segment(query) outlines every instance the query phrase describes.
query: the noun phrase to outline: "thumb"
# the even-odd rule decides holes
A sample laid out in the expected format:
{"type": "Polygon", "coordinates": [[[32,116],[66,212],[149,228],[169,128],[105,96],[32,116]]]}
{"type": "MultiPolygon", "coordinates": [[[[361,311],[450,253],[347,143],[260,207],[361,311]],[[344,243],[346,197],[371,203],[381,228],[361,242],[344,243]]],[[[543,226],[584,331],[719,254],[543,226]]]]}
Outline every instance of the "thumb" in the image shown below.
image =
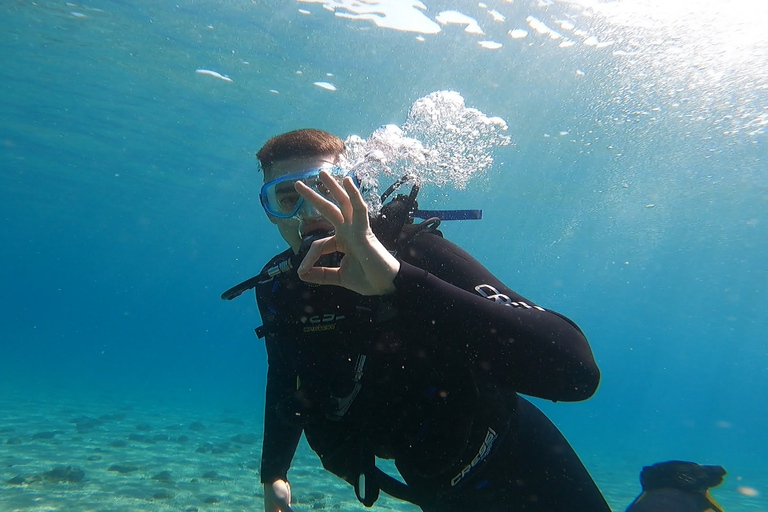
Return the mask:
{"type": "Polygon", "coordinates": [[[324,262],[320,259],[326,255],[338,252],[335,236],[330,237],[313,242],[305,256],[296,270],[301,280],[317,284],[338,284],[340,279],[339,272],[338,263],[332,264],[328,262],[324,262]],[[333,266],[326,267],[324,263],[333,266]]]}

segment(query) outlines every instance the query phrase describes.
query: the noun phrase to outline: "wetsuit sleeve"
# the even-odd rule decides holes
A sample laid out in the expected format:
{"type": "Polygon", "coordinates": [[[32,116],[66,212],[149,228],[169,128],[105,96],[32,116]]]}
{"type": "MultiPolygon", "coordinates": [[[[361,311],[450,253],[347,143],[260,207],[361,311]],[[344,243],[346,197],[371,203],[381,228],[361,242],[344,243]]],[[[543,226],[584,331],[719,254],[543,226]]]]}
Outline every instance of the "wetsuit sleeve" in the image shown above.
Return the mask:
{"type": "Polygon", "coordinates": [[[482,372],[486,372],[498,382],[504,382],[520,393],[551,400],[573,401],[584,400],[594,393],[599,382],[599,371],[586,338],[575,324],[560,314],[543,309],[511,290],[464,250],[434,234],[424,233],[418,235],[401,256],[402,265],[395,281],[399,320],[414,334],[421,332],[422,338],[446,345],[468,359],[482,372]]]}
{"type": "Polygon", "coordinates": [[[261,467],[261,482],[269,484],[279,479],[287,480],[287,474],[300,439],[302,431],[301,427],[287,424],[278,415],[278,404],[286,397],[290,396],[296,390],[296,375],[282,359],[279,339],[273,336],[267,336],[268,371],[266,388],[264,430],[261,467]]]}

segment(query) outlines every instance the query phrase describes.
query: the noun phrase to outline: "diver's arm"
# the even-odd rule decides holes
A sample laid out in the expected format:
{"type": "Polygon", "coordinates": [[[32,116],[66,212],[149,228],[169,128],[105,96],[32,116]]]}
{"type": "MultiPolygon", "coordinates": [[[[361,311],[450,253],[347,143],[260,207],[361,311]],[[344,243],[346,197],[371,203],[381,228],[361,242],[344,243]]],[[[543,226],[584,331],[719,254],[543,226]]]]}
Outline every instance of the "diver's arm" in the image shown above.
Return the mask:
{"type": "Polygon", "coordinates": [[[261,468],[261,481],[265,484],[271,484],[278,480],[287,481],[287,473],[299,442],[302,431],[301,427],[288,424],[281,419],[277,412],[277,406],[280,401],[294,391],[296,387],[296,375],[287,368],[279,364],[277,359],[269,348],[272,341],[268,339],[269,366],[267,375],[264,428],[261,468]]]}
{"type": "Polygon", "coordinates": [[[454,244],[435,235],[422,232],[408,247],[407,262],[403,261],[394,282],[400,321],[406,323],[410,329],[427,330],[452,347],[476,363],[478,367],[524,394],[552,400],[574,401],[586,399],[596,391],[600,374],[588,343],[580,329],[564,316],[540,308],[507,287],[470,255],[454,244]]]}

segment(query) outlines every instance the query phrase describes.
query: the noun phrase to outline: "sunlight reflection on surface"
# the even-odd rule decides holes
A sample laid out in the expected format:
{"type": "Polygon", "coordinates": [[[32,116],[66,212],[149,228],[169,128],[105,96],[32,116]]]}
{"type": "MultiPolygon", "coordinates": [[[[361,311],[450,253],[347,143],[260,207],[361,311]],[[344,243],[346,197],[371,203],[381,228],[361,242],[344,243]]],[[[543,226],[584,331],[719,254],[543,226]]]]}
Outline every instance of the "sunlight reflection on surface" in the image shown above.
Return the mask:
{"type": "Polygon", "coordinates": [[[764,28],[768,22],[768,3],[752,0],[738,0],[726,3],[717,0],[693,1],[636,0],[631,2],[599,2],[592,0],[568,0],[568,4],[578,13],[573,17],[579,23],[589,23],[600,38],[615,40],[613,55],[623,60],[628,75],[636,81],[638,77],[644,78],[646,87],[654,89],[656,96],[666,96],[674,107],[693,101],[701,108],[688,114],[695,118],[718,118],[724,132],[745,132],[750,135],[763,134],[768,123],[765,101],[768,84],[768,33],[764,28]]]}

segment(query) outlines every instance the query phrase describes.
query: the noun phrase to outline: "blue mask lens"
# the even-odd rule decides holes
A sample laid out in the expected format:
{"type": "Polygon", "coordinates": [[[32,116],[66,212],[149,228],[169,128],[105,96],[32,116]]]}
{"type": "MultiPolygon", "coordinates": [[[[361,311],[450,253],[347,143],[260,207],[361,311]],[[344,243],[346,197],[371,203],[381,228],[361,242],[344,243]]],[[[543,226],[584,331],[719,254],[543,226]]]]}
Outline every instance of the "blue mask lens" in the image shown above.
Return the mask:
{"type": "Polygon", "coordinates": [[[294,186],[297,181],[301,181],[306,185],[324,197],[332,201],[334,201],[329,191],[322,183],[319,178],[320,171],[326,171],[340,183],[346,176],[351,175],[356,186],[359,186],[355,176],[337,167],[325,167],[283,176],[263,184],[260,194],[260,201],[267,214],[277,218],[291,218],[297,215],[302,207],[304,200],[296,191],[294,186]]]}

